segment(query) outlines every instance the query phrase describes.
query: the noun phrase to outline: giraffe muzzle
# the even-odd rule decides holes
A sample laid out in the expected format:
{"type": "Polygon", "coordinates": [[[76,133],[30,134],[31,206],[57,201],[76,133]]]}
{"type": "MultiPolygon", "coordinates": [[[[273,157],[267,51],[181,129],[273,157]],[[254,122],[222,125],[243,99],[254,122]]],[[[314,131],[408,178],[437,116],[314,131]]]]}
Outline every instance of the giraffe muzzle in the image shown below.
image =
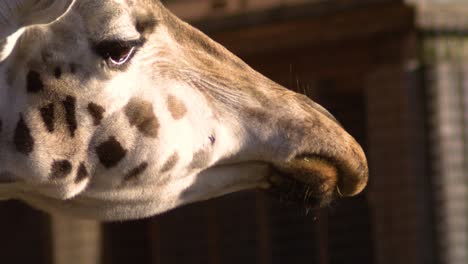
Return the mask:
{"type": "Polygon", "coordinates": [[[353,169],[339,163],[339,161],[310,154],[301,155],[284,165],[274,166],[273,172],[268,180],[270,185],[270,191],[284,201],[288,201],[305,205],[307,207],[323,207],[330,203],[333,199],[341,197],[352,196],[359,194],[366,186],[368,175],[367,165],[363,163],[363,166],[353,169]]]}
{"type": "Polygon", "coordinates": [[[353,137],[349,135],[333,116],[322,107],[306,98],[299,96],[301,102],[308,103],[304,108],[311,115],[310,119],[291,121],[283,124],[284,141],[289,143],[295,150],[290,159],[273,163],[274,171],[269,178],[270,190],[278,195],[283,200],[302,203],[309,207],[314,206],[324,206],[335,198],[353,196],[359,194],[365,188],[368,178],[368,167],[366,157],[362,148],[353,137]]]}
{"type": "Polygon", "coordinates": [[[358,165],[354,167],[350,167],[337,160],[330,158],[326,158],[314,155],[301,155],[292,161],[293,173],[293,177],[302,182],[311,184],[318,182],[324,191],[332,193],[340,197],[354,196],[360,193],[366,186],[368,178],[368,170],[366,162],[357,162],[358,165]],[[303,173],[297,173],[298,168],[303,173]],[[314,179],[314,175],[318,180],[314,179]]]}

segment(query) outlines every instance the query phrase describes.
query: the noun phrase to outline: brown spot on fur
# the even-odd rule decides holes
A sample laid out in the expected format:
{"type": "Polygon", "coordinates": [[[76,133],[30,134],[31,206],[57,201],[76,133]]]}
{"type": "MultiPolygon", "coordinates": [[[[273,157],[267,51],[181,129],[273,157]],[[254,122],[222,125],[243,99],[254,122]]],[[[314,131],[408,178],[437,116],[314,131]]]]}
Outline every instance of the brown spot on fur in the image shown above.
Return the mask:
{"type": "Polygon", "coordinates": [[[62,160],[58,161],[54,161],[51,168],[50,178],[53,179],[62,179],[69,175],[72,169],[72,164],[67,160],[62,160]]]}
{"type": "Polygon", "coordinates": [[[95,127],[96,126],[100,124],[104,114],[105,110],[103,107],[94,103],[89,103],[87,109],[90,115],[92,116],[95,127]]]}
{"type": "Polygon", "coordinates": [[[14,143],[17,150],[19,152],[23,154],[27,155],[33,151],[34,147],[34,140],[32,136],[29,128],[26,124],[22,116],[20,116],[20,119],[17,124],[14,135],[14,143]]]}
{"type": "Polygon", "coordinates": [[[124,181],[129,181],[134,180],[140,175],[148,168],[148,164],[147,162],[143,162],[138,166],[127,173],[124,178],[124,181]]]}
{"type": "Polygon", "coordinates": [[[148,137],[156,138],[158,133],[159,123],[157,119],[154,114],[153,107],[151,103],[137,98],[133,98],[125,107],[125,113],[128,119],[131,126],[136,126],[139,131],[144,135],[148,137]]]}
{"type": "Polygon", "coordinates": [[[187,109],[184,103],[176,97],[172,95],[169,95],[167,101],[167,106],[172,116],[175,120],[179,120],[180,119],[186,114],[187,110],[187,109]]]}
{"type": "Polygon", "coordinates": [[[107,141],[102,143],[98,146],[96,148],[96,152],[101,163],[101,164],[107,168],[111,168],[117,165],[125,156],[127,152],[116,139],[115,137],[110,137],[107,141]]]}
{"type": "Polygon", "coordinates": [[[166,161],[161,169],[161,172],[166,172],[172,169],[177,163],[179,159],[179,155],[176,153],[175,153],[171,155],[167,161],[166,161]]]}
{"type": "Polygon", "coordinates": [[[88,171],[84,163],[81,163],[78,169],[77,174],[75,179],[75,183],[78,183],[82,181],[88,177],[89,175],[88,171]]]}
{"type": "Polygon", "coordinates": [[[146,15],[141,15],[137,17],[136,22],[136,28],[139,33],[144,35],[152,33],[157,25],[157,23],[156,19],[152,16],[148,14],[146,15]]]}
{"type": "Polygon", "coordinates": [[[43,90],[44,89],[44,85],[42,81],[39,73],[31,70],[27,75],[27,81],[26,79],[27,85],[27,92],[32,93],[37,93],[43,90]]]}
{"type": "Polygon", "coordinates": [[[194,153],[192,161],[189,166],[189,167],[193,169],[197,169],[204,168],[209,162],[211,157],[211,153],[209,151],[202,149],[194,153]]]}
{"type": "Polygon", "coordinates": [[[39,110],[43,121],[45,126],[49,132],[53,132],[54,130],[55,111],[53,102],[44,107],[39,110]]]}
{"type": "Polygon", "coordinates": [[[76,111],[76,98],[72,97],[73,96],[68,96],[64,102],[63,100],[63,104],[65,111],[65,117],[68,127],[71,137],[75,137],[75,132],[77,128],[76,111]]]}

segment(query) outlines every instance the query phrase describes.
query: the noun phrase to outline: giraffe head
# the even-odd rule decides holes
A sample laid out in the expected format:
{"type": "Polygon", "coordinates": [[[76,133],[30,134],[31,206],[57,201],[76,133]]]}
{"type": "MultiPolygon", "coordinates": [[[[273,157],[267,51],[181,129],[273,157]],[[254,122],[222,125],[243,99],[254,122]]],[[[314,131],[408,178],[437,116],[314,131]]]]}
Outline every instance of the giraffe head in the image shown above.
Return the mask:
{"type": "Polygon", "coordinates": [[[163,212],[181,205],[246,189],[259,188],[307,206],[320,206],[339,196],[349,196],[359,193],[366,184],[368,172],[366,158],[360,146],[327,111],[306,97],[287,90],[258,73],[221,46],[167,11],[159,1],[141,0],[2,0],[0,7],[0,199],[20,199],[43,210],[101,219],[124,219],[145,217],[163,212]]]}

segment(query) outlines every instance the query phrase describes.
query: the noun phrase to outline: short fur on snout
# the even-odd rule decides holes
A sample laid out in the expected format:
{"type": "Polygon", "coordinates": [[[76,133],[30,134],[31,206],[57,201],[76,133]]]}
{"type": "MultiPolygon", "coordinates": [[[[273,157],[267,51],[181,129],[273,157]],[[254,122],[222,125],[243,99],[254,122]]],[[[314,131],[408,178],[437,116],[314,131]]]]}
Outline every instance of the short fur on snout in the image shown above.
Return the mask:
{"type": "Polygon", "coordinates": [[[107,220],[140,218],[158,214],[182,205],[246,189],[259,188],[291,201],[309,206],[323,206],[335,197],[355,195],[365,187],[368,175],[366,158],[360,146],[325,109],[304,96],[299,96],[258,73],[223,47],[172,14],[159,1],[141,0],[38,0],[0,1],[0,198],[23,200],[36,207],[47,211],[107,220]]]}

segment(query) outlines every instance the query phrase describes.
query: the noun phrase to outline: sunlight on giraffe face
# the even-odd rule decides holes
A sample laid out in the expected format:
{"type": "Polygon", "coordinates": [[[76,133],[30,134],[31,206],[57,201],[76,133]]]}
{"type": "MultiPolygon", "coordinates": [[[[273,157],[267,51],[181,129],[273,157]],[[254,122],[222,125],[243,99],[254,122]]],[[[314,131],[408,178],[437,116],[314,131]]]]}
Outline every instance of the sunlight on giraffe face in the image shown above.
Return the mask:
{"type": "MultiPolygon", "coordinates": [[[[71,7],[61,6],[55,18],[35,18],[39,21],[55,21],[49,24],[31,22],[27,28],[10,30],[0,47],[3,60],[0,65],[0,199],[20,199],[49,212],[59,212],[101,219],[124,219],[150,216],[184,204],[250,188],[270,188],[277,170],[291,171],[291,160],[305,152],[311,157],[325,152],[327,143],[337,148],[331,152],[355,157],[353,161],[344,161],[328,155],[315,159],[314,179],[306,180],[308,191],[315,190],[315,200],[327,200],[336,194],[334,189],[341,181],[335,173],[341,167],[356,171],[358,176],[352,176],[353,192],[359,192],[365,184],[367,173],[365,158],[358,144],[335,123],[323,109],[311,107],[311,102],[280,87],[254,71],[225,49],[172,15],[158,1],[110,1],[77,0],[71,7]],[[341,147],[336,146],[335,139],[322,139],[325,132],[341,140],[341,147]],[[322,128],[318,132],[303,133],[318,125],[322,128]],[[291,100],[289,107],[280,99],[280,95],[291,100]],[[275,121],[279,127],[272,129],[270,121],[275,121]],[[305,122],[299,127],[287,123],[305,122]],[[277,114],[283,107],[284,113],[277,114]]],[[[23,14],[21,8],[11,13],[11,19],[35,14],[23,14]]]]}

